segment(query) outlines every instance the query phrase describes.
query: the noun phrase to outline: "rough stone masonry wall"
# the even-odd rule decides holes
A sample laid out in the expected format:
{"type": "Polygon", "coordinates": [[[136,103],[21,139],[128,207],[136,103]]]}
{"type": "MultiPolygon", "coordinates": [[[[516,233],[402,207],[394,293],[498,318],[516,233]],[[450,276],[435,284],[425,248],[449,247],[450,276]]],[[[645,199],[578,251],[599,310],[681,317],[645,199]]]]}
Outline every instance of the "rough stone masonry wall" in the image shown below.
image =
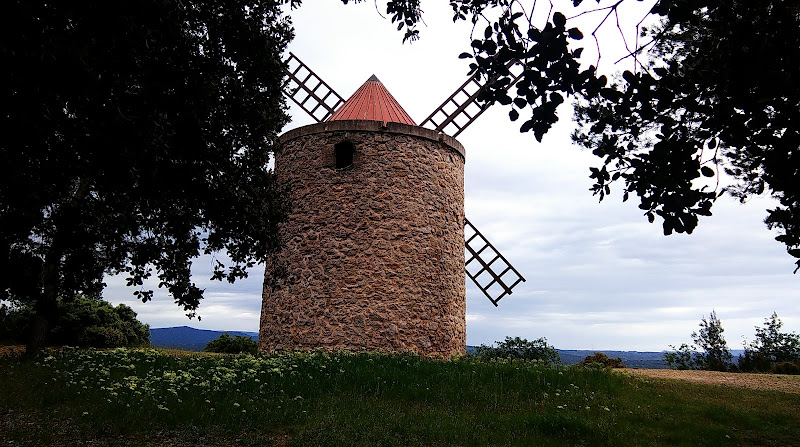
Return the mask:
{"type": "Polygon", "coordinates": [[[293,349],[413,351],[424,355],[447,356],[465,352],[465,329],[463,149],[452,137],[436,142],[437,134],[414,126],[357,121],[309,125],[285,136],[281,151],[276,156],[276,170],[280,179],[290,186],[293,211],[280,230],[286,248],[267,261],[259,341],[262,351],[293,349]],[[353,166],[335,169],[334,145],[346,140],[355,146],[353,166]]]}

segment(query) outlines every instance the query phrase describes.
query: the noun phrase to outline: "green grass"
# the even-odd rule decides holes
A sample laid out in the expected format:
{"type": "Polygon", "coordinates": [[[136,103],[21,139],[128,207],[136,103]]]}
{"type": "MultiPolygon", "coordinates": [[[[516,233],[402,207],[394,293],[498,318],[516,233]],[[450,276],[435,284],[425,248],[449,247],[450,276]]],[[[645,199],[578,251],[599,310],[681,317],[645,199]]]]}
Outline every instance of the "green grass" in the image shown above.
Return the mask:
{"type": "Polygon", "coordinates": [[[0,445],[81,445],[93,442],[109,445],[271,445],[458,445],[655,446],[796,445],[800,436],[800,395],[636,378],[604,370],[572,368],[549,368],[532,363],[481,363],[468,358],[436,362],[407,355],[305,353],[270,356],[183,355],[149,349],[93,351],[65,350],[51,352],[34,361],[0,360],[0,445]]]}

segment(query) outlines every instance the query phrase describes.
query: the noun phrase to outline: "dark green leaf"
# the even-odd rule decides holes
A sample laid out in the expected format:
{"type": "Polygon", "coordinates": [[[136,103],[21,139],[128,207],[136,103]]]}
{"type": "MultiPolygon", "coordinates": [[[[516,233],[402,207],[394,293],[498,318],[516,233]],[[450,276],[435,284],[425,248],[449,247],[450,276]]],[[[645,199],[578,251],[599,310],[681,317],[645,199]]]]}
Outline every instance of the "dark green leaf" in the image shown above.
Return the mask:
{"type": "Polygon", "coordinates": [[[582,33],[578,28],[574,27],[568,30],[568,36],[572,39],[576,40],[580,40],[584,37],[582,33]]]}
{"type": "Polygon", "coordinates": [[[510,97],[504,92],[500,92],[497,94],[497,98],[496,98],[499,103],[503,105],[507,105],[511,104],[512,101],[510,97]]]}
{"type": "Polygon", "coordinates": [[[673,232],[674,226],[673,228],[672,222],[673,224],[672,219],[666,218],[665,217],[663,224],[663,234],[666,236],[671,235],[673,232]]]}
{"type": "Polygon", "coordinates": [[[622,97],[622,93],[612,88],[601,88],[600,91],[600,95],[607,100],[615,102],[619,101],[622,97]]]}
{"type": "Polygon", "coordinates": [[[555,12],[553,15],[553,23],[556,27],[561,28],[563,28],[566,22],[566,18],[563,14],[559,12],[555,12]]]}
{"type": "Polygon", "coordinates": [[[627,70],[625,70],[622,75],[623,77],[628,83],[633,84],[636,82],[636,76],[631,72],[627,70]]]}
{"type": "Polygon", "coordinates": [[[527,132],[531,130],[532,130],[534,122],[533,120],[529,120],[522,124],[520,128],[520,132],[523,133],[527,132]]]}

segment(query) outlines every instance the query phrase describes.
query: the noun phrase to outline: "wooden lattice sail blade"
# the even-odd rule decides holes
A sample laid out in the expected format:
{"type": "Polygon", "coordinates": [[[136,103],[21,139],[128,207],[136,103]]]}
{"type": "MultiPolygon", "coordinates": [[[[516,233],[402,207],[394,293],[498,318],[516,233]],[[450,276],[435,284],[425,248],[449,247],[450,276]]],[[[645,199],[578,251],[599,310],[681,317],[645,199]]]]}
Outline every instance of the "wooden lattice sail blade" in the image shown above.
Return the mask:
{"type": "MultiPolygon", "coordinates": [[[[456,137],[481,115],[488,107],[488,105],[478,103],[478,97],[484,85],[476,73],[472,76],[423,121],[419,126],[431,126],[437,131],[456,137]]],[[[511,88],[521,77],[524,70],[521,64],[508,63],[511,81],[506,88],[511,88]]]]}
{"type": "Polygon", "coordinates": [[[467,275],[495,306],[504,296],[512,294],[513,287],[526,280],[474,226],[465,218],[465,248],[466,254],[465,271],[467,275]]]}
{"type": "Polygon", "coordinates": [[[292,53],[289,53],[289,57],[286,61],[286,73],[288,78],[284,88],[284,93],[319,123],[324,121],[334,113],[339,106],[346,101],[292,53]]]}

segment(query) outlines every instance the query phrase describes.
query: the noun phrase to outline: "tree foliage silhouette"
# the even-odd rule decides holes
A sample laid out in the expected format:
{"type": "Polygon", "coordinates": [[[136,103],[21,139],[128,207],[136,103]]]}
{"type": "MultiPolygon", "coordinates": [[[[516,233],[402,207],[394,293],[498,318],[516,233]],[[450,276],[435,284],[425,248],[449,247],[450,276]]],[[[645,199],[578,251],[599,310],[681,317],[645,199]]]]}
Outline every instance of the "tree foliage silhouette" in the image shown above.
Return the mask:
{"type": "MultiPolygon", "coordinates": [[[[575,98],[578,128],[572,138],[601,159],[600,165],[590,169],[594,193],[602,200],[612,191],[611,186],[620,183],[623,201],[635,194],[648,222],[662,221],[664,234],[692,233],[702,216],[710,216],[714,201],[726,192],[741,201],[768,192],[780,204],[767,212],[766,225],[778,232],[776,239],[784,244],[800,270],[800,127],[800,89],[796,87],[800,72],[800,6],[796,1],[696,0],[654,0],[647,16],[661,21],[650,29],[630,24],[644,44],[626,49],[636,65],[636,70],[622,73],[621,79],[612,83],[593,66],[580,65],[584,35],[601,51],[597,31],[604,26],[620,27],[618,11],[641,2],[632,0],[545,2],[510,0],[450,0],[455,19],[473,23],[471,47],[460,57],[471,59],[470,70],[488,82],[480,97],[481,102],[507,105],[511,121],[521,121],[521,132],[531,132],[539,142],[557,120],[556,108],[569,97],[575,98]],[[585,20],[589,13],[598,18],[592,28],[583,30],[571,25],[579,15],[585,20]],[[521,68],[522,76],[512,88],[512,66],[521,68]],[[546,23],[542,24],[536,7],[546,10],[546,23]]],[[[404,40],[418,40],[422,11],[419,0],[388,0],[387,11],[405,34],[404,40]]]]}
{"type": "Polygon", "coordinates": [[[732,369],[732,356],[723,335],[724,331],[721,322],[716,315],[715,311],[712,311],[707,320],[704,316],[699,324],[700,330],[691,334],[693,344],[689,345],[685,343],[678,347],[671,345],[673,352],[666,352],[663,357],[663,361],[672,369],[699,369],[717,371],[727,371],[732,369]]]}
{"type": "Polygon", "coordinates": [[[700,369],[719,371],[727,371],[730,367],[732,356],[723,335],[724,331],[721,322],[716,315],[715,311],[712,311],[707,320],[704,316],[699,324],[700,330],[691,334],[694,344],[703,351],[698,353],[695,360],[700,369]]]}
{"type": "Polygon", "coordinates": [[[190,316],[194,315],[204,292],[191,281],[191,260],[199,254],[225,250],[232,261],[226,265],[216,260],[213,277],[233,282],[276,244],[276,226],[286,209],[267,164],[279,130],[288,121],[281,92],[282,72],[281,53],[293,35],[290,22],[280,13],[280,2],[253,0],[176,0],[49,2],[11,0],[0,16],[0,52],[5,68],[0,76],[0,161],[5,169],[0,183],[0,300],[31,304],[37,316],[30,347],[39,347],[58,310],[56,302],[81,294],[98,297],[104,274],[124,273],[142,301],[148,301],[154,293],[142,285],[152,274],[190,316]]]}
{"type": "Polygon", "coordinates": [[[745,346],[744,353],[739,359],[739,365],[744,370],[769,372],[776,363],[795,362],[800,362],[800,334],[782,332],[783,323],[774,311],[771,316],[765,320],[762,327],[755,327],[755,338],[750,344],[745,346]]]}

